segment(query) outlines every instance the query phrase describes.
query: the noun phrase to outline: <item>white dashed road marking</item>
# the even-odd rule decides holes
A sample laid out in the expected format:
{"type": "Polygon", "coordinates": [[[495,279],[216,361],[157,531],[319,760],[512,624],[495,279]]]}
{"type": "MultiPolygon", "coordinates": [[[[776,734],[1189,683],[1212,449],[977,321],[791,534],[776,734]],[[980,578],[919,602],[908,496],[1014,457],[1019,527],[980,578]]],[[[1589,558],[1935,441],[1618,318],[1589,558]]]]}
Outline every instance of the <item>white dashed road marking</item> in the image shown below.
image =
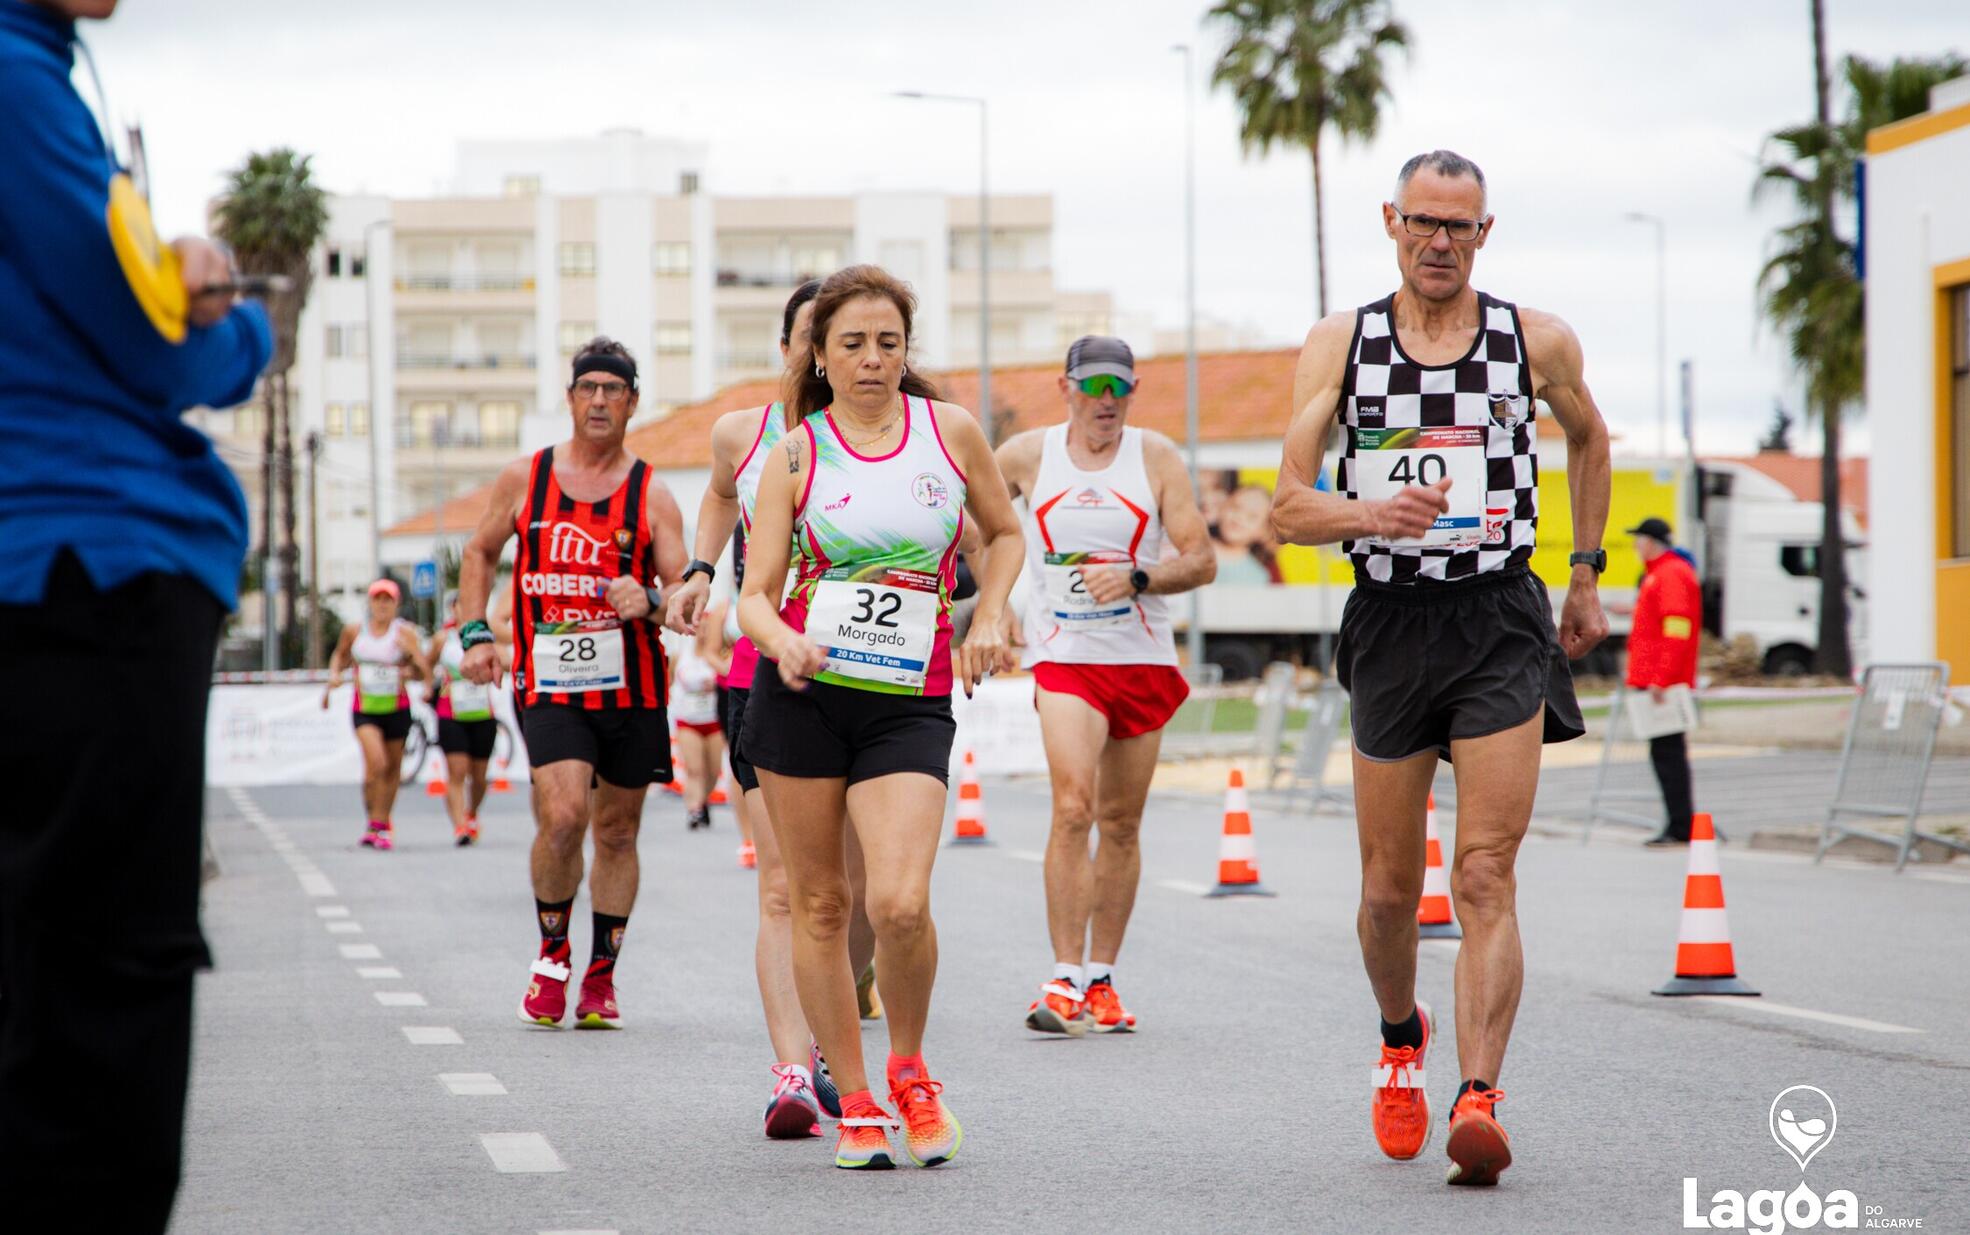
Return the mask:
{"type": "Polygon", "coordinates": [[[401,1029],[410,1044],[422,1046],[453,1045],[462,1045],[462,1038],[455,1030],[448,1027],[405,1026],[401,1029]]]}
{"type": "Polygon", "coordinates": [[[446,1073],[438,1075],[438,1080],[455,1096],[482,1096],[505,1095],[509,1090],[491,1073],[446,1073]]]}
{"type": "Polygon", "coordinates": [[[1005,856],[1017,860],[1039,863],[1045,862],[1044,852],[1024,849],[1004,849],[1005,856]]]}
{"type": "Polygon", "coordinates": [[[568,1168],[540,1133],[480,1133],[481,1143],[497,1170],[503,1173],[531,1173],[564,1172],[568,1168]]]}
{"type": "Polygon", "coordinates": [[[1791,1006],[1762,999],[1712,995],[1686,996],[1684,1001],[1715,1004],[1775,1015],[1788,1016],[1873,1032],[1891,1034],[1908,1034],[1925,1032],[1923,1030],[1864,1018],[1791,1006]]]}
{"type": "Polygon", "coordinates": [[[403,976],[398,968],[390,966],[361,966],[357,968],[358,976],[367,979],[399,979],[403,976]]]}
{"type": "Polygon", "coordinates": [[[360,924],[354,921],[332,921],[326,922],[326,927],[329,933],[340,934],[354,934],[363,933],[363,929],[360,924]]]}
{"type": "Polygon", "coordinates": [[[1209,892],[1210,888],[1201,883],[1176,879],[1157,879],[1155,885],[1165,889],[1196,896],[1202,896],[1209,892]]]}
{"type": "Polygon", "coordinates": [[[326,905],[316,907],[317,916],[323,919],[337,919],[349,917],[351,912],[347,906],[341,905],[326,905]]]}
{"type": "Polygon", "coordinates": [[[339,951],[342,958],[350,960],[369,960],[380,959],[382,954],[378,945],[366,944],[340,944],[339,951]]]}
{"type": "Polygon", "coordinates": [[[388,991],[375,991],[373,995],[377,1003],[386,1007],[427,1007],[427,1001],[422,995],[414,992],[388,991]]]}

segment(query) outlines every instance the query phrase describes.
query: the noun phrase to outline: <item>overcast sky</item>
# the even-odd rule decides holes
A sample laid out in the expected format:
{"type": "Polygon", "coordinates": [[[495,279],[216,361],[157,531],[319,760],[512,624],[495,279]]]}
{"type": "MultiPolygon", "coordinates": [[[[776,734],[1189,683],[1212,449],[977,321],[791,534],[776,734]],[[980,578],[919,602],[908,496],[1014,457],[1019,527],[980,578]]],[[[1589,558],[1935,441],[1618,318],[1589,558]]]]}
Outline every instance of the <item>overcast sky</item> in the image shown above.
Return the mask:
{"type": "MultiPolygon", "coordinates": [[[[923,0],[865,7],[776,1],[532,4],[501,0],[281,0],[127,0],[111,23],[87,28],[115,115],[144,123],[161,228],[196,230],[207,198],[247,150],[287,143],[312,154],[329,189],[421,196],[447,188],[457,138],[585,136],[621,124],[710,143],[709,190],[721,194],[840,193],[863,189],[976,190],[977,142],[970,110],[886,97],[909,88],[989,97],[993,191],[1054,194],[1056,280],[1062,287],[1112,290],[1119,308],[1173,327],[1182,321],[1182,70],[1173,43],[1196,45],[1200,314],[1252,326],[1268,341],[1297,344],[1313,317],[1309,164],[1303,152],[1244,158],[1229,97],[1208,90],[1208,68],[1224,36],[1202,26],[1199,0],[923,0]]],[[[1584,342],[1590,385],[1629,452],[1653,448],[1656,404],[1653,232],[1622,217],[1643,210],[1668,221],[1669,361],[1695,360],[1700,449],[1748,452],[1780,398],[1797,412],[1797,387],[1780,343],[1756,321],[1754,285],[1765,241],[1785,208],[1750,206],[1751,171],[1764,133],[1812,116],[1808,0],[1666,0],[1635,6],[1553,0],[1396,0],[1413,48],[1391,71],[1394,98],[1375,142],[1326,152],[1329,303],[1356,305],[1391,291],[1397,275],[1377,211],[1402,160],[1432,146],[1455,148],[1486,168],[1497,226],[1476,267],[1478,287],[1568,318],[1584,342]]],[[[1831,52],[1879,57],[1970,49],[1965,0],[1829,0],[1831,52]]]]}

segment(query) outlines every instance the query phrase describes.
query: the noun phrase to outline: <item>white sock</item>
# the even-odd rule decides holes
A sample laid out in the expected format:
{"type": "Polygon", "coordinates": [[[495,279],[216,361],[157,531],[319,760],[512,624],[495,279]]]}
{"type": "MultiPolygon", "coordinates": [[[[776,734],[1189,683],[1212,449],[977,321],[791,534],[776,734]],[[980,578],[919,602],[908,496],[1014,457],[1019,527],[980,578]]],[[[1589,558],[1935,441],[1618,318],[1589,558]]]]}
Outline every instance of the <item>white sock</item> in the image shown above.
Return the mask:
{"type": "Polygon", "coordinates": [[[1090,987],[1097,982],[1105,980],[1113,984],[1114,967],[1112,962],[1089,962],[1085,968],[1086,982],[1090,987]]]}
{"type": "Polygon", "coordinates": [[[1070,982],[1077,991],[1082,988],[1083,974],[1082,967],[1078,965],[1057,963],[1054,967],[1053,980],[1065,980],[1070,982]]]}

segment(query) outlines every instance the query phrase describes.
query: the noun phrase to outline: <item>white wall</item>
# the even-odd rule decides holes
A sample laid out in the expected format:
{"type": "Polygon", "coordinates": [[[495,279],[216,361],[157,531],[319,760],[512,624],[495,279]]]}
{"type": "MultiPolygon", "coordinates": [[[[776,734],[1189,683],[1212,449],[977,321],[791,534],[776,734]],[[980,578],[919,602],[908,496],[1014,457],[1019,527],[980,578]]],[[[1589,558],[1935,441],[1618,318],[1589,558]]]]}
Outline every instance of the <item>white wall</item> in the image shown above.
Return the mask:
{"type": "Polygon", "coordinates": [[[860,193],[855,201],[854,261],[883,264],[886,250],[892,255],[906,249],[918,258],[916,271],[893,271],[910,282],[919,300],[911,345],[919,363],[930,369],[949,364],[951,338],[948,205],[944,194],[900,193],[860,193]]]}
{"type": "Polygon", "coordinates": [[[704,143],[646,136],[634,129],[614,129],[596,137],[550,140],[464,140],[457,145],[453,191],[460,196],[500,196],[510,175],[539,175],[542,194],[585,195],[616,191],[639,191],[670,195],[679,192],[680,176],[687,171],[703,175],[708,149],[704,143]]]}
{"type": "Polygon", "coordinates": [[[1935,534],[1937,502],[1933,460],[1936,374],[1933,267],[1970,256],[1970,129],[1959,129],[1867,159],[1866,303],[1867,357],[1866,407],[1872,442],[1869,493],[1871,646],[1902,649],[1919,659],[1931,656],[1936,645],[1935,534]]]}
{"type": "Polygon", "coordinates": [[[598,331],[626,345],[645,373],[653,369],[654,289],[651,268],[654,221],[652,201],[647,193],[609,192],[596,198],[596,303],[598,331]]]}

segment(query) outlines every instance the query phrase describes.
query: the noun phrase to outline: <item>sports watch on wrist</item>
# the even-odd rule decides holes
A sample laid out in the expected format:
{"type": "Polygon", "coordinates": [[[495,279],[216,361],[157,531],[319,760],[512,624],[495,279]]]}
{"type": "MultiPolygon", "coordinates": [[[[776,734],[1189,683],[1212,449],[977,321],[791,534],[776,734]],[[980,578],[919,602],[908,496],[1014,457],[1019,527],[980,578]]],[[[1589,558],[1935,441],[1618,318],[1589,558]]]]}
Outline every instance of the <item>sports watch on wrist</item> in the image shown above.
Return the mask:
{"type": "Polygon", "coordinates": [[[662,593],[660,589],[646,586],[644,590],[649,606],[649,611],[645,616],[645,620],[659,623],[662,619],[662,593]]]}
{"type": "Polygon", "coordinates": [[[1591,566],[1597,576],[1604,574],[1607,567],[1607,556],[1604,548],[1591,551],[1578,551],[1571,553],[1568,560],[1569,566],[1586,565],[1591,566]]]}
{"type": "Polygon", "coordinates": [[[715,581],[716,569],[712,564],[699,559],[693,559],[687,565],[680,579],[680,583],[688,583],[694,574],[703,573],[709,582],[715,581]]]}
{"type": "Polygon", "coordinates": [[[1151,582],[1149,573],[1145,569],[1137,568],[1130,573],[1130,583],[1135,593],[1139,595],[1147,591],[1151,582]]]}

